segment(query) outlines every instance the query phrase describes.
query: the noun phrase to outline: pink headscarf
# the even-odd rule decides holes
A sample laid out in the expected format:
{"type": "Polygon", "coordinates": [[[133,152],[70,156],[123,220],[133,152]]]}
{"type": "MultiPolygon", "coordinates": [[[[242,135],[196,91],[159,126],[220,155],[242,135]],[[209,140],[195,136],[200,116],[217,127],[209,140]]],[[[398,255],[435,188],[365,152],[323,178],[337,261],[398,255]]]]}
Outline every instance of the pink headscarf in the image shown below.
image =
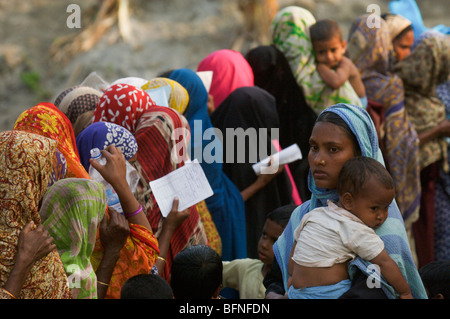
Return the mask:
{"type": "Polygon", "coordinates": [[[240,52],[228,49],[221,49],[213,52],[199,63],[197,71],[213,71],[213,75],[209,94],[210,93],[214,98],[215,108],[217,108],[228,95],[237,88],[247,86],[254,86],[254,77],[252,69],[248,62],[240,52]]]}

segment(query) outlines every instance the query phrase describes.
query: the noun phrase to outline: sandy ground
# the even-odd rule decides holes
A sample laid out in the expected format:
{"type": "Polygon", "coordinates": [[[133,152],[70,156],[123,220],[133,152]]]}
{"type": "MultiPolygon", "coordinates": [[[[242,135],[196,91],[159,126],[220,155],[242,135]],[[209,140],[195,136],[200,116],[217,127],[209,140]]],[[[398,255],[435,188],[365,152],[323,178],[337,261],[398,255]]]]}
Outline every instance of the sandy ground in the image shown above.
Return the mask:
{"type": "MultiPolygon", "coordinates": [[[[116,23],[110,28],[91,50],[71,56],[67,55],[64,62],[56,61],[50,53],[51,44],[65,36],[79,33],[86,29],[94,18],[101,1],[97,0],[57,0],[20,0],[16,1],[0,0],[0,130],[12,129],[15,121],[21,112],[41,101],[53,102],[55,97],[66,88],[79,83],[90,73],[95,71],[109,82],[124,76],[137,76],[149,79],[166,70],[183,67],[195,69],[200,61],[211,52],[223,48],[231,48],[243,31],[243,22],[245,18],[238,7],[238,0],[130,0],[132,43],[127,43],[120,37],[116,23]],[[69,4],[79,4],[81,14],[81,28],[68,28],[67,20],[72,12],[65,12],[69,4]]],[[[333,18],[340,22],[346,36],[352,21],[358,16],[367,12],[367,6],[372,3],[380,5],[382,13],[388,11],[388,0],[279,0],[280,8],[289,5],[300,5],[310,10],[316,18],[333,18]]],[[[426,26],[432,26],[442,23],[450,26],[450,2],[446,0],[417,0],[426,26]]],[[[256,43],[247,44],[240,50],[244,53],[256,43]]]]}

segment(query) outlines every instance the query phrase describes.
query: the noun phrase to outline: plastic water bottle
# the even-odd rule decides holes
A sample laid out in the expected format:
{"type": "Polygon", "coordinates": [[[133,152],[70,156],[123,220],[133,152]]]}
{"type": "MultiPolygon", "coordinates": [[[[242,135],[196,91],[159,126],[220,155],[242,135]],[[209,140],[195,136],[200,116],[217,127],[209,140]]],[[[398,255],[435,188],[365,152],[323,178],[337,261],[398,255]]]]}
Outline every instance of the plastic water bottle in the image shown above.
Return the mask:
{"type": "MultiPolygon", "coordinates": [[[[92,165],[90,165],[89,172],[91,179],[100,183],[104,185],[107,201],[107,205],[123,215],[123,210],[121,206],[119,198],[115,190],[92,165]]],[[[90,151],[92,159],[97,160],[101,165],[105,165],[107,161],[101,154],[100,150],[97,148],[95,148],[90,151]]]]}

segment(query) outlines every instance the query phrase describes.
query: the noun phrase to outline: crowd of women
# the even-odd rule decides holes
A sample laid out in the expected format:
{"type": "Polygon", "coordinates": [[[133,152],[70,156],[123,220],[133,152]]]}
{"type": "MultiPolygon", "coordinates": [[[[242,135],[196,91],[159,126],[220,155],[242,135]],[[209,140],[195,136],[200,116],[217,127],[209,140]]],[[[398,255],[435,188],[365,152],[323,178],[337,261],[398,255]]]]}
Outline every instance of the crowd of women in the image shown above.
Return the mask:
{"type": "MultiPolygon", "coordinates": [[[[226,261],[243,258],[258,258],[257,245],[268,213],[286,204],[298,204],[287,227],[274,246],[273,271],[266,277],[267,297],[283,296],[287,286],[287,268],[293,232],[303,215],[337,197],[335,184],[325,189],[316,186],[308,161],[309,139],[317,119],[322,113],[334,113],[340,120],[332,124],[346,128],[353,149],[384,164],[396,183],[396,196],[386,221],[376,232],[408,281],[414,298],[427,298],[418,269],[432,261],[450,259],[448,146],[446,137],[450,137],[449,102],[450,41],[442,32],[428,31],[416,37],[405,55],[395,50],[398,37],[412,31],[406,19],[396,16],[380,20],[380,26],[371,29],[367,14],[356,18],[349,32],[346,55],[359,68],[369,104],[364,108],[349,84],[333,90],[324,83],[317,71],[308,29],[316,21],[311,13],[300,7],[290,6],[280,10],[273,19],[271,30],[272,44],[257,47],[245,53],[220,48],[203,59],[196,70],[186,68],[170,69],[153,79],[126,77],[109,82],[95,76],[60,93],[53,103],[43,102],[31,107],[19,116],[12,130],[0,133],[1,178],[0,183],[0,298],[120,298],[121,287],[130,278],[138,274],[155,273],[170,282],[171,264],[177,253],[192,245],[208,244],[226,261]],[[212,146],[224,161],[199,161],[214,194],[183,211],[178,210],[177,199],[166,219],[161,213],[149,183],[185,165],[189,154],[202,154],[212,146]],[[270,128],[279,128],[279,147],[284,148],[297,143],[303,155],[302,159],[280,167],[275,173],[255,175],[250,159],[263,146],[275,152],[270,128]],[[229,149],[226,133],[219,139],[210,127],[224,132],[228,129],[267,129],[268,134],[253,147],[229,149]],[[92,164],[119,195],[123,215],[108,206],[103,186],[90,178],[89,170],[92,164]],[[140,179],[133,193],[126,180],[126,160],[137,170],[140,179]],[[100,148],[108,163],[104,167],[90,159],[90,149],[100,148]],[[213,71],[209,93],[197,72],[213,71]],[[151,97],[169,87],[167,104],[151,97]],[[244,152],[245,162],[237,160],[244,152]]],[[[350,294],[367,298],[396,297],[395,290],[382,280],[382,290],[365,289],[361,283],[371,274],[368,262],[358,257],[349,264],[349,274],[354,282],[350,294]]],[[[345,160],[341,158],[322,168],[331,176],[337,176],[345,160]]]]}

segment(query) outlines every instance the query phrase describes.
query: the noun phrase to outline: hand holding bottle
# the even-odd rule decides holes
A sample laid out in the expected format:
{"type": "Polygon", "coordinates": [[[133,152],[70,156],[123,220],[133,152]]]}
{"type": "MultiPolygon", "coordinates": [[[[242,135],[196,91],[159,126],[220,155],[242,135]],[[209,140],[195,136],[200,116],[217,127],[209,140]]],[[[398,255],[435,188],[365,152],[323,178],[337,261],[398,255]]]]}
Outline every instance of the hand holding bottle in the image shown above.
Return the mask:
{"type": "Polygon", "coordinates": [[[110,144],[107,148],[101,151],[102,156],[106,159],[106,164],[104,165],[95,160],[91,158],[90,163],[114,189],[129,187],[126,178],[126,160],[120,149],[110,144]]]}

